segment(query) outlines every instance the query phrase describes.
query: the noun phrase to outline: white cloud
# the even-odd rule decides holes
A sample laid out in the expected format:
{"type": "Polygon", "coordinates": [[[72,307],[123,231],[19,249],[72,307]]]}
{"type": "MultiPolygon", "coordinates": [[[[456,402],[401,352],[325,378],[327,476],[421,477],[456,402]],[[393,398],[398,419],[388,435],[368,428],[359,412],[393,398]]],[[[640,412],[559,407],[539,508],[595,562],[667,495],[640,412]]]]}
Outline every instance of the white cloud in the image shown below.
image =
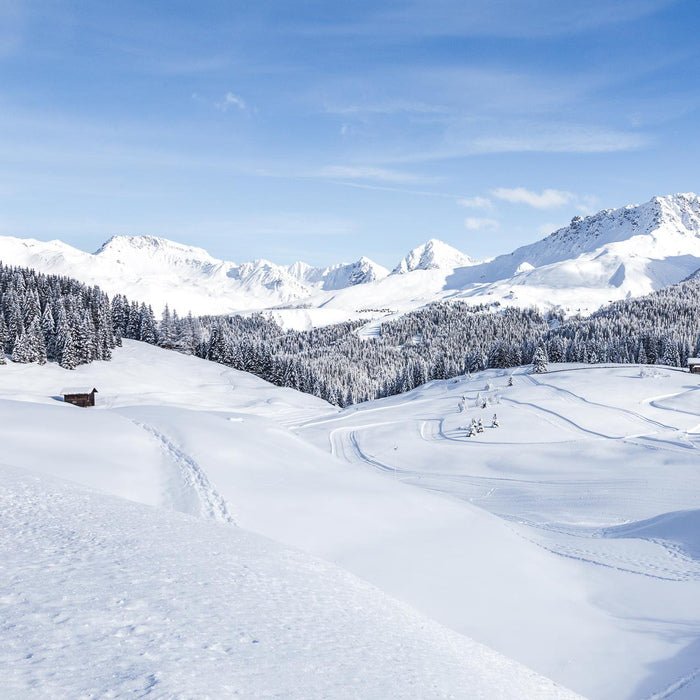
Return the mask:
{"type": "Polygon", "coordinates": [[[234,107],[242,111],[247,110],[247,104],[244,99],[234,93],[229,91],[225,95],[222,101],[216,105],[220,110],[225,111],[232,107],[234,107]]]}
{"type": "Polygon", "coordinates": [[[461,206],[466,208],[481,209],[493,209],[493,203],[489,198],[481,196],[476,196],[472,197],[458,198],[457,203],[461,206]]]}
{"type": "Polygon", "coordinates": [[[608,153],[641,149],[650,142],[647,134],[588,126],[550,123],[545,126],[534,124],[517,127],[517,133],[505,133],[477,136],[471,143],[472,153],[523,153],[532,152],[555,153],[608,153]]]}
{"type": "Polygon", "coordinates": [[[521,187],[514,188],[497,188],[491,191],[491,195],[496,198],[507,202],[524,204],[537,209],[547,209],[556,208],[570,203],[577,198],[575,194],[567,191],[552,189],[544,189],[540,193],[521,187]]]}
{"type": "Polygon", "coordinates": [[[325,167],[314,173],[313,176],[334,179],[361,180],[400,184],[416,183],[425,181],[424,177],[402,171],[377,167],[367,166],[355,166],[331,165],[325,167]]]}
{"type": "Polygon", "coordinates": [[[467,217],[464,222],[465,228],[472,231],[489,230],[494,230],[498,229],[500,225],[498,221],[491,218],[471,217],[467,217]]]}

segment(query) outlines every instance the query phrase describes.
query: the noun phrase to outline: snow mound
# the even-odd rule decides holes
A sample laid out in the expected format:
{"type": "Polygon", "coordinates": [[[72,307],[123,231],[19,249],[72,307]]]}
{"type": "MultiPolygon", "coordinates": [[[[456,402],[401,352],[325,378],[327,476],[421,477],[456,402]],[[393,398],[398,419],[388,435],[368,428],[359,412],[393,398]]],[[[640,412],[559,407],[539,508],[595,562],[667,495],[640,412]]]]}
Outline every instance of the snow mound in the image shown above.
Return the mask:
{"type": "Polygon", "coordinates": [[[689,557],[700,560],[700,509],[695,510],[686,510],[666,513],[647,519],[607,529],[604,533],[606,537],[615,538],[635,538],[655,541],[662,540],[676,546],[689,557]]]}
{"type": "Polygon", "coordinates": [[[0,591],[4,612],[0,660],[4,697],[99,697],[115,696],[202,697],[377,698],[450,697],[491,698],[574,698],[573,694],[491,650],[437,625],[337,567],[228,525],[219,525],[110,497],[74,485],[6,467],[0,467],[0,543],[5,571],[0,591]]]}

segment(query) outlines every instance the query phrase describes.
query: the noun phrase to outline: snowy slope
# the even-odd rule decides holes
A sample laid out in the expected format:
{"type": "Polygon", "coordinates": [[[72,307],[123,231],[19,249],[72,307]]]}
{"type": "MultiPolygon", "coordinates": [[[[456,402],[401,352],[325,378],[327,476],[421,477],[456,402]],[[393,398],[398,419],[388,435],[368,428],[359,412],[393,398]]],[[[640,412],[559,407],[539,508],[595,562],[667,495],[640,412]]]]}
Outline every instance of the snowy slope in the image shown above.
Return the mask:
{"type": "Polygon", "coordinates": [[[64,482],[0,466],[0,548],[5,573],[0,588],[4,612],[0,646],[1,686],[3,698],[54,697],[153,697],[421,698],[567,698],[575,696],[523,667],[427,619],[338,568],[239,529],[135,504],[64,482]]]}
{"type": "MultiPolygon", "coordinates": [[[[406,394],[353,407],[334,417],[300,426],[299,433],[358,467],[371,469],[432,494],[440,493],[498,516],[522,538],[522,548],[547,581],[568,592],[567,601],[550,599],[544,607],[521,582],[512,582],[522,608],[508,613],[508,618],[529,631],[528,638],[504,637],[493,625],[495,603],[486,604],[482,616],[470,609],[467,619],[459,619],[460,593],[474,594],[473,580],[462,581],[455,591],[445,585],[429,613],[441,620],[440,605],[451,607],[452,624],[592,698],[698,697],[700,690],[700,538],[697,531],[700,488],[700,380],[685,372],[662,368],[641,378],[638,367],[573,366],[535,377],[517,369],[511,388],[504,370],[491,370],[470,378],[431,383],[406,394]],[[465,428],[472,418],[482,418],[487,427],[484,433],[468,439],[465,428]],[[538,561],[528,550],[533,545],[549,555],[546,562],[538,561]],[[489,428],[493,412],[499,414],[500,428],[489,428]],[[551,625],[554,618],[563,624],[560,636],[551,625]],[[484,398],[490,403],[484,411],[476,406],[484,398]]],[[[473,541],[452,550],[467,558],[473,579],[489,568],[486,555],[473,555],[473,541]]],[[[502,607],[509,599],[502,580],[490,570],[502,607]]],[[[492,540],[492,557],[510,559],[511,553],[492,540]]],[[[472,535],[480,540],[488,536],[475,528],[472,535]]]]}
{"type": "MultiPolygon", "coordinates": [[[[40,683],[50,695],[103,694],[107,688],[144,693],[148,686],[167,697],[175,688],[205,690],[215,697],[238,687],[244,696],[277,694],[287,697],[570,697],[552,683],[422,617],[339,570],[236,529],[234,523],[338,563],[376,585],[390,575],[391,592],[410,604],[417,597],[394,585],[433,560],[438,547],[453,548],[477,528],[500,538],[510,552],[512,576],[534,592],[542,576],[532,570],[526,554],[517,555],[520,542],[494,516],[464,510],[369,471],[360,472],[292,433],[286,425],[328,419],[338,412],[323,401],[270,385],[248,374],[127,340],[111,363],[94,363],[71,372],[58,367],[9,364],[0,368],[0,435],[4,462],[34,475],[2,471],[3,560],[13,574],[0,599],[13,604],[11,624],[3,633],[3,663],[12,659],[11,696],[26,697],[26,689],[40,683]],[[97,409],[80,409],[55,400],[56,389],[69,381],[98,386],[97,409]],[[148,505],[150,509],[78,490],[57,482],[57,477],[148,505]],[[442,524],[423,533],[415,515],[442,512],[442,524]],[[415,531],[411,547],[397,547],[398,538],[415,531]],[[77,664],[84,668],[86,655],[91,673],[74,673],[77,664]]],[[[435,579],[423,576],[419,586],[435,588],[435,579]]]]}
{"type": "Polygon", "coordinates": [[[185,515],[237,525],[334,563],[438,622],[594,699],[644,698],[680,685],[685,689],[674,697],[696,697],[700,680],[697,650],[700,645],[700,564],[695,526],[700,489],[700,383],[687,373],[661,369],[657,376],[640,377],[636,367],[576,367],[536,378],[518,371],[510,388],[502,371],[491,371],[466,379],[431,383],[407,394],[339,411],[317,399],[274,387],[244,373],[134,342],[126,342],[112,363],[95,363],[70,372],[51,366],[0,366],[0,432],[4,462],[185,515]],[[78,409],[50,398],[66,383],[94,384],[99,389],[97,409],[78,409]],[[473,415],[489,418],[497,410],[502,425],[470,441],[460,429],[473,415]],[[485,412],[474,408],[478,393],[494,402],[485,412]],[[464,395],[468,409],[458,410],[464,395]]]}

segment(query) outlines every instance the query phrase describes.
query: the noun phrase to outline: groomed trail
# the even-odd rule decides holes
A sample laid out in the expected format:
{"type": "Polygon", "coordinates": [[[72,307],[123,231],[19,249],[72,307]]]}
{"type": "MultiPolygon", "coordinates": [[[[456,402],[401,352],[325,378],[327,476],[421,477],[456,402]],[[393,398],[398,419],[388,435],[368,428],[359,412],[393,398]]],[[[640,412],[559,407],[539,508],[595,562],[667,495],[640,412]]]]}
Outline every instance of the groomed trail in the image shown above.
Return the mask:
{"type": "Polygon", "coordinates": [[[675,538],[634,527],[652,517],[666,518],[700,503],[700,385],[690,374],[663,367],[645,375],[638,367],[622,366],[556,367],[553,372],[534,376],[526,371],[493,370],[470,377],[430,383],[404,395],[352,407],[332,417],[299,425],[296,432],[321,445],[325,434],[332,454],[359,469],[371,469],[403,484],[472,504],[502,518],[522,540],[574,565],[583,579],[594,583],[596,606],[617,617],[643,655],[644,643],[674,640],[667,664],[657,660],[655,676],[644,683],[632,674],[628,693],[615,696],[602,688],[576,686],[596,698],[695,698],[700,691],[700,682],[693,658],[693,629],[700,631],[700,538],[697,528],[687,524],[675,538]],[[472,418],[483,420],[484,432],[469,438],[467,428],[472,418]],[[664,624],[688,632],[665,637],[664,624]],[[491,414],[498,413],[500,428],[490,428],[491,414]]]}

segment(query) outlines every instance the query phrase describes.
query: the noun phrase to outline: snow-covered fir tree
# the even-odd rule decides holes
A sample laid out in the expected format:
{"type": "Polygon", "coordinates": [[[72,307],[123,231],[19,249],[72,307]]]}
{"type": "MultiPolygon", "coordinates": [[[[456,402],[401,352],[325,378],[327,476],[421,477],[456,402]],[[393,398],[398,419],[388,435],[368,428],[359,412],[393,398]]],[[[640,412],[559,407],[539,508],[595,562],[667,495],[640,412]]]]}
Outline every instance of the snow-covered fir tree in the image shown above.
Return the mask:
{"type": "Polygon", "coordinates": [[[536,350],[534,354],[532,362],[533,368],[533,372],[538,374],[542,373],[546,373],[548,370],[548,358],[545,350],[543,346],[539,346],[536,350]]]}

